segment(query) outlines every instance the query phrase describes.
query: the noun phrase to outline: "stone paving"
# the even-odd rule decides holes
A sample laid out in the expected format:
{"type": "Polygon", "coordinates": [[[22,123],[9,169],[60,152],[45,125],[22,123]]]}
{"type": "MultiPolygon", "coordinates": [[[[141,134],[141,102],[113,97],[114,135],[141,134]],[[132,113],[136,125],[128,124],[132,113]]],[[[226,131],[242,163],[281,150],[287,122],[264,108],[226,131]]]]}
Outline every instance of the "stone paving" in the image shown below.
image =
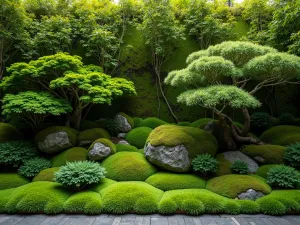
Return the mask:
{"type": "Polygon", "coordinates": [[[104,214],[96,216],[74,215],[64,214],[52,216],[44,215],[14,215],[0,214],[0,225],[300,225],[300,216],[292,215],[279,217],[262,215],[263,214],[253,215],[207,215],[197,216],[177,215],[165,216],[157,214],[141,216],[132,214],[122,215],[118,215],[104,214]]]}

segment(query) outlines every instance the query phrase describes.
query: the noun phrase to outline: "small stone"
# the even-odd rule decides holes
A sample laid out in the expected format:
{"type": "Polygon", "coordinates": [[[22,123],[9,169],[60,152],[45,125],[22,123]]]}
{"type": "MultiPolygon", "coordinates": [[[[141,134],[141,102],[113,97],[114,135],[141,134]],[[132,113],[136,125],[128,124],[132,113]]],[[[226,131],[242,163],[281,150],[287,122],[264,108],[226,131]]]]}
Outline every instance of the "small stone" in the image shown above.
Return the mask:
{"type": "Polygon", "coordinates": [[[119,131],[122,132],[129,132],[132,128],[128,121],[127,121],[126,117],[122,116],[124,115],[119,114],[117,116],[116,114],[115,120],[119,131]]]}
{"type": "Polygon", "coordinates": [[[238,195],[238,199],[246,200],[250,200],[255,201],[255,200],[264,196],[266,195],[262,193],[262,192],[254,190],[255,189],[249,189],[245,192],[243,192],[238,195]]]}
{"type": "Polygon", "coordinates": [[[231,163],[233,163],[238,160],[247,163],[248,167],[250,173],[255,173],[259,167],[257,163],[252,159],[246,155],[242,153],[239,151],[228,151],[223,153],[225,159],[229,161],[231,163]]]}
{"type": "Polygon", "coordinates": [[[125,139],[124,138],[126,137],[127,133],[120,133],[116,136],[119,138],[125,139]]]}
{"type": "Polygon", "coordinates": [[[90,160],[92,160],[96,161],[101,160],[105,158],[111,154],[111,148],[104,145],[105,144],[99,143],[98,142],[94,144],[93,148],[89,151],[88,155],[90,160]]]}
{"type": "Polygon", "coordinates": [[[264,163],[265,161],[266,160],[262,157],[260,156],[256,156],[252,158],[254,159],[254,160],[260,163],[264,163]]]}
{"type": "Polygon", "coordinates": [[[118,143],[118,144],[122,144],[129,145],[129,143],[128,142],[124,140],[120,140],[118,143]]]}
{"type": "Polygon", "coordinates": [[[52,133],[46,136],[44,140],[37,143],[38,144],[38,148],[43,152],[48,153],[55,153],[61,151],[70,147],[72,147],[72,145],[70,142],[68,135],[65,131],[59,131],[61,132],[52,133]]]}

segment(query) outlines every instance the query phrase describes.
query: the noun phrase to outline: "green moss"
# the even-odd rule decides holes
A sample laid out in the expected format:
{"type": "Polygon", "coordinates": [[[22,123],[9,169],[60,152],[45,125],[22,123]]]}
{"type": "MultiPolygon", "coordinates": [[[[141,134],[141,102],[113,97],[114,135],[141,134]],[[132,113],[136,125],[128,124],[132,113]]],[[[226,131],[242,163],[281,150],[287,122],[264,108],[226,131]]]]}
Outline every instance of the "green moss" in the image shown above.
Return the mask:
{"type": "Polygon", "coordinates": [[[102,178],[100,183],[92,185],[89,189],[95,192],[100,193],[101,190],[115,183],[116,183],[118,182],[107,178],[102,178]]]}
{"type": "Polygon", "coordinates": [[[265,194],[269,194],[272,190],[269,185],[265,183],[262,179],[259,179],[253,176],[231,174],[213,178],[208,181],[206,187],[209,190],[220,195],[230,198],[236,198],[239,194],[248,190],[249,189],[253,189],[257,191],[260,191],[265,194]]]}
{"type": "Polygon", "coordinates": [[[40,173],[33,178],[33,182],[40,181],[51,181],[53,182],[54,177],[54,173],[58,171],[61,168],[59,167],[52,167],[54,168],[50,168],[42,170],[40,173]]]}
{"type": "Polygon", "coordinates": [[[5,123],[0,123],[0,143],[1,143],[9,141],[19,140],[23,139],[23,136],[16,128],[9,124],[5,123]]]}
{"type": "Polygon", "coordinates": [[[86,160],[87,158],[87,152],[88,152],[85,148],[79,147],[73,147],[55,156],[51,159],[52,167],[59,167],[65,165],[66,165],[67,162],[82,161],[86,160]]]}
{"type": "Polygon", "coordinates": [[[280,126],[276,126],[271,128],[263,133],[260,137],[263,142],[275,145],[280,145],[284,146],[295,143],[296,142],[300,142],[300,127],[296,126],[284,125],[280,126]]]}
{"type": "Polygon", "coordinates": [[[152,175],[157,171],[156,168],[147,161],[144,155],[136,152],[119,152],[103,160],[102,165],[107,171],[106,177],[118,181],[145,181],[148,177],[152,175]]]}
{"type": "Polygon", "coordinates": [[[21,186],[30,183],[28,182],[30,181],[23,177],[18,174],[14,173],[0,173],[0,190],[13,188],[21,186]]]}
{"type": "Polygon", "coordinates": [[[134,122],[134,126],[135,128],[140,127],[142,126],[143,120],[143,119],[138,117],[134,117],[132,118],[134,122]]]}
{"type": "Polygon", "coordinates": [[[149,177],[145,182],[155,187],[164,191],[167,191],[177,189],[182,189],[205,188],[206,182],[205,180],[195,175],[189,174],[179,174],[163,172],[159,172],[149,177]]]}
{"type": "Polygon", "coordinates": [[[0,213],[5,213],[7,212],[6,207],[5,208],[7,202],[9,201],[10,197],[11,196],[15,189],[16,188],[12,188],[10,189],[0,190],[0,213]]]}
{"type": "Polygon", "coordinates": [[[220,153],[221,154],[217,154],[215,158],[216,158],[216,159],[219,163],[219,169],[216,175],[219,176],[225,175],[228,174],[232,174],[232,172],[230,168],[231,164],[231,162],[227,160],[224,156],[224,154],[220,153]]]}
{"type": "Polygon", "coordinates": [[[209,121],[210,122],[214,120],[211,118],[202,118],[200,119],[199,119],[191,123],[191,126],[194,127],[199,127],[200,125],[205,123],[206,125],[209,121]]]}
{"type": "Polygon", "coordinates": [[[152,131],[152,129],[148,127],[138,127],[128,132],[125,138],[125,139],[129,144],[134,146],[138,148],[143,148],[149,135],[152,131]]]}
{"type": "Polygon", "coordinates": [[[256,172],[256,176],[257,175],[266,179],[267,178],[267,174],[271,168],[274,168],[272,167],[277,166],[277,164],[268,164],[270,165],[266,165],[260,166],[256,172]]]}
{"type": "Polygon", "coordinates": [[[181,122],[177,123],[177,126],[191,126],[191,123],[189,122],[181,122]]]}
{"type": "MultiPolygon", "coordinates": [[[[112,155],[116,153],[116,145],[113,143],[108,139],[104,138],[100,138],[100,139],[95,140],[91,145],[88,150],[89,151],[93,148],[96,143],[100,143],[110,148],[111,152],[110,150],[110,155],[112,155]]],[[[108,156],[99,157],[101,156],[93,156],[89,155],[89,159],[92,160],[99,161],[107,157],[108,156]]]]}
{"type": "Polygon", "coordinates": [[[263,160],[256,160],[264,164],[280,164],[284,163],[284,153],[286,149],[287,148],[282,146],[276,145],[249,145],[240,151],[248,156],[255,159],[255,157],[263,158],[263,160]]]}
{"type": "Polygon", "coordinates": [[[128,152],[139,152],[139,150],[134,146],[126,144],[116,144],[116,151],[119,152],[125,152],[123,151],[128,152]]]}
{"type": "Polygon", "coordinates": [[[231,215],[235,215],[240,213],[241,207],[238,201],[234,200],[227,200],[225,204],[224,211],[224,213],[231,214],[231,215]]]}
{"type": "Polygon", "coordinates": [[[240,205],[240,213],[247,214],[256,214],[260,212],[260,208],[258,203],[254,201],[250,200],[239,200],[238,202],[240,205]]]}
{"type": "Polygon", "coordinates": [[[157,211],[158,204],[164,192],[150,185],[143,182],[119,182],[114,184],[113,184],[108,187],[104,189],[100,193],[103,200],[103,205],[104,211],[111,213],[126,213],[134,211],[135,213],[142,214],[152,213],[157,211]]]}
{"type": "Polygon", "coordinates": [[[105,129],[99,128],[95,128],[86,130],[80,132],[78,138],[78,142],[80,146],[88,146],[96,140],[100,138],[103,138],[110,139],[110,135],[109,134],[105,129]]]}
{"type": "Polygon", "coordinates": [[[236,34],[237,39],[239,39],[243,37],[246,37],[248,32],[249,32],[249,24],[241,18],[237,18],[237,21],[236,22],[233,30],[237,35],[236,34]]]}
{"type": "Polygon", "coordinates": [[[153,130],[149,136],[147,142],[154,146],[164,145],[167,146],[176,146],[182,144],[188,149],[190,159],[194,158],[199,154],[210,153],[208,154],[214,155],[217,150],[217,141],[212,134],[197,128],[171,125],[163,125],[153,130]]]}
{"type": "Polygon", "coordinates": [[[55,214],[63,212],[64,206],[64,202],[69,198],[70,193],[64,189],[61,185],[57,183],[44,181],[35,182],[16,188],[11,195],[9,200],[5,206],[7,211],[11,213],[40,213],[42,212],[48,214],[55,214]]]}
{"type": "Polygon", "coordinates": [[[256,201],[259,205],[260,207],[260,211],[265,214],[274,215],[283,215],[285,214],[287,210],[283,203],[275,199],[269,198],[261,198],[256,201]]]}
{"type": "Polygon", "coordinates": [[[127,122],[130,124],[131,128],[134,128],[134,122],[132,118],[128,115],[123,112],[121,112],[117,114],[121,115],[126,118],[127,122]]]}
{"type": "Polygon", "coordinates": [[[102,207],[102,200],[100,194],[97,193],[92,191],[83,191],[85,192],[81,192],[71,195],[64,205],[64,211],[68,213],[78,213],[93,214],[97,214],[101,213],[102,207]]]}
{"type": "Polygon", "coordinates": [[[159,127],[159,126],[167,124],[168,123],[158,118],[154,117],[149,117],[145,119],[144,118],[142,125],[142,126],[147,127],[154,129],[157,127],[159,127]]]}

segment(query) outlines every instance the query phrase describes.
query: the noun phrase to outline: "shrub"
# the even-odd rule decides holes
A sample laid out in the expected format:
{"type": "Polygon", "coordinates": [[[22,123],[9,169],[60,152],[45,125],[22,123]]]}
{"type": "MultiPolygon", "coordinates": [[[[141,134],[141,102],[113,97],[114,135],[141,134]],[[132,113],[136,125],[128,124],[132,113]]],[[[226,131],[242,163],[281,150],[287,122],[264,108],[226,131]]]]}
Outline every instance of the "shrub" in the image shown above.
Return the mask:
{"type": "Polygon", "coordinates": [[[291,167],[286,166],[282,165],[279,165],[272,167],[267,174],[267,183],[274,187],[289,188],[293,188],[297,187],[300,183],[300,175],[298,171],[291,167]]]}
{"type": "Polygon", "coordinates": [[[100,138],[103,138],[110,139],[110,135],[105,129],[99,128],[95,128],[86,130],[80,132],[78,136],[78,142],[79,146],[88,146],[94,142],[96,140],[100,138]]]}
{"type": "Polygon", "coordinates": [[[272,167],[279,165],[277,164],[270,164],[266,165],[260,166],[256,172],[256,176],[257,175],[264,178],[265,179],[267,179],[267,174],[271,168],[274,168],[272,167]]]}
{"type": "Polygon", "coordinates": [[[63,185],[74,189],[78,191],[83,189],[88,185],[99,183],[101,179],[105,177],[106,171],[105,169],[101,167],[99,163],[87,161],[78,161],[76,162],[69,162],[64,166],[61,167],[59,171],[55,173],[55,181],[62,184],[63,185]]]}
{"type": "Polygon", "coordinates": [[[91,191],[86,191],[82,192],[76,193],[69,197],[67,201],[65,202],[64,207],[64,211],[68,213],[78,213],[93,214],[97,214],[101,213],[102,207],[102,201],[101,197],[98,193],[91,191]]]}
{"type": "Polygon", "coordinates": [[[284,154],[284,158],[288,163],[290,165],[293,167],[299,168],[300,166],[300,142],[296,142],[295,144],[290,144],[292,145],[287,146],[287,148],[284,154]]]}
{"type": "Polygon", "coordinates": [[[14,173],[1,173],[0,176],[0,190],[13,188],[21,186],[26,184],[30,182],[29,181],[18,174],[14,173]]]}
{"type": "Polygon", "coordinates": [[[264,131],[272,127],[273,123],[271,117],[268,113],[262,112],[256,112],[251,115],[251,130],[258,134],[260,134],[264,131]]]}
{"type": "Polygon", "coordinates": [[[154,129],[157,127],[158,127],[162,125],[168,124],[168,123],[158,118],[154,117],[149,117],[145,119],[144,119],[142,123],[143,128],[144,127],[148,127],[154,129]]]}
{"type": "Polygon", "coordinates": [[[242,161],[238,160],[237,160],[235,161],[234,161],[230,167],[230,169],[231,169],[233,173],[240,174],[248,174],[249,170],[248,168],[248,164],[242,161]]]}
{"type": "Polygon", "coordinates": [[[254,159],[259,162],[265,164],[280,164],[284,162],[284,155],[286,148],[286,147],[278,145],[249,145],[240,151],[243,153],[254,159]]]}
{"type": "Polygon", "coordinates": [[[112,119],[107,119],[106,121],[105,119],[104,127],[109,133],[109,134],[113,136],[117,136],[119,132],[118,125],[116,121],[112,119]]]}
{"type": "Polygon", "coordinates": [[[278,118],[280,122],[281,125],[294,125],[295,123],[295,118],[292,114],[288,113],[282,113],[278,118]]]}
{"type": "Polygon", "coordinates": [[[24,165],[23,165],[18,169],[18,173],[23,176],[28,178],[32,178],[37,175],[37,174],[43,170],[51,167],[51,163],[49,160],[42,158],[35,157],[37,158],[30,159],[26,161],[25,161],[24,165]]]}
{"type": "Polygon", "coordinates": [[[260,191],[265,194],[269,194],[272,190],[268,184],[264,182],[264,179],[260,179],[256,177],[247,175],[243,175],[229,174],[231,175],[226,175],[218,177],[213,178],[208,181],[207,182],[206,188],[211,191],[220,195],[230,198],[236,198],[240,193],[245,192],[249,189],[253,189],[257,191],[260,191]]]}
{"type": "Polygon", "coordinates": [[[285,214],[287,210],[285,206],[279,201],[275,199],[269,198],[261,198],[256,201],[259,205],[260,207],[260,211],[265,214],[274,215],[281,215],[285,214]]]}
{"type": "Polygon", "coordinates": [[[2,143],[12,141],[19,140],[23,139],[23,136],[16,128],[9,124],[5,123],[0,123],[0,143],[2,143]]]}
{"type": "Polygon", "coordinates": [[[10,141],[12,142],[0,143],[0,164],[7,166],[19,167],[27,160],[37,156],[37,152],[35,148],[33,146],[31,142],[23,141],[10,141]]]}
{"type": "Polygon", "coordinates": [[[155,187],[164,191],[172,190],[177,189],[186,189],[201,188],[199,189],[205,188],[206,184],[205,180],[195,175],[189,174],[179,174],[164,172],[158,172],[148,178],[145,182],[155,187]]]}
{"type": "Polygon", "coordinates": [[[146,160],[145,156],[140,153],[134,152],[119,152],[102,161],[102,165],[107,171],[107,177],[114,180],[119,181],[145,181],[149,176],[153,175],[157,171],[155,167],[146,160]]]}
{"type": "Polygon", "coordinates": [[[119,152],[125,152],[123,151],[128,152],[139,152],[139,149],[138,149],[134,146],[127,144],[116,144],[116,151],[119,152]]]}
{"type": "Polygon", "coordinates": [[[74,147],[67,150],[66,150],[55,156],[51,159],[52,167],[59,167],[65,165],[66,165],[67,162],[82,161],[86,160],[87,158],[87,151],[85,148],[79,147],[74,147]]]}
{"type": "Polygon", "coordinates": [[[40,172],[34,177],[32,181],[34,182],[39,181],[48,181],[53,182],[54,180],[54,176],[55,172],[56,172],[61,168],[59,167],[52,167],[54,168],[49,168],[45,169],[40,172]]]}
{"type": "Polygon", "coordinates": [[[240,213],[247,214],[256,214],[260,212],[259,204],[257,202],[250,200],[239,200],[238,202],[240,205],[240,213]]]}
{"type": "Polygon", "coordinates": [[[138,148],[143,148],[150,133],[151,133],[152,129],[148,127],[138,127],[128,132],[125,138],[125,139],[129,144],[134,146],[138,148]]]}
{"type": "Polygon", "coordinates": [[[215,159],[209,154],[200,154],[202,155],[198,155],[192,162],[192,166],[194,171],[199,172],[204,175],[208,174],[209,173],[216,173],[218,170],[218,161],[215,159]]]}
{"type": "Polygon", "coordinates": [[[142,214],[152,213],[157,211],[158,204],[164,192],[150,185],[143,182],[139,182],[135,181],[136,182],[119,182],[111,185],[100,192],[103,200],[103,207],[104,211],[111,213],[126,213],[134,211],[135,213],[142,214]]]}
{"type": "Polygon", "coordinates": [[[24,185],[15,189],[11,195],[5,207],[5,210],[10,213],[40,213],[42,212],[48,214],[55,214],[63,212],[64,207],[64,203],[68,198],[71,193],[64,189],[61,185],[57,183],[44,181],[35,182],[24,185]]]}

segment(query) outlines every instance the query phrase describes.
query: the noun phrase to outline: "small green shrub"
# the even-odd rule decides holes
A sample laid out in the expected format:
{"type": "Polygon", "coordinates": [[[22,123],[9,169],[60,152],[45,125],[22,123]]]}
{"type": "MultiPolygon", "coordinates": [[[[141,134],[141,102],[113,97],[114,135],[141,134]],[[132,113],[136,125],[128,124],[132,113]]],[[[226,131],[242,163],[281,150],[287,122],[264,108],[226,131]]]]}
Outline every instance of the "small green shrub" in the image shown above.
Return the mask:
{"type": "Polygon", "coordinates": [[[215,159],[209,154],[200,154],[202,155],[198,155],[194,160],[193,158],[192,164],[193,170],[200,173],[204,175],[206,175],[210,173],[216,173],[218,170],[218,161],[215,159]]]}
{"type": "Polygon", "coordinates": [[[195,175],[191,174],[179,174],[164,172],[158,172],[148,178],[145,182],[155,187],[164,191],[179,189],[186,189],[201,188],[199,189],[205,188],[206,184],[205,180],[195,175]]]}
{"type": "Polygon", "coordinates": [[[295,123],[295,118],[292,114],[288,113],[282,113],[278,118],[280,122],[281,125],[294,125],[295,123]]]}
{"type": "Polygon", "coordinates": [[[25,161],[35,157],[37,156],[37,152],[35,148],[31,142],[23,141],[9,141],[11,142],[0,143],[0,164],[6,166],[20,167],[25,161]]]}
{"type": "Polygon", "coordinates": [[[35,157],[37,158],[30,159],[24,162],[24,166],[23,164],[18,170],[18,173],[23,176],[28,178],[32,178],[37,175],[37,174],[43,170],[51,167],[51,163],[49,160],[42,158],[41,158],[35,157]]]}
{"type": "Polygon", "coordinates": [[[267,179],[267,174],[271,168],[274,168],[272,167],[279,165],[277,164],[267,164],[269,165],[264,165],[260,166],[256,172],[256,176],[257,175],[264,178],[265,179],[267,179]]]}
{"type": "Polygon", "coordinates": [[[294,188],[300,185],[300,175],[298,171],[291,167],[286,166],[282,165],[278,165],[273,167],[272,167],[267,174],[267,183],[274,187],[289,188],[294,188]]]}
{"type": "Polygon", "coordinates": [[[99,163],[95,162],[85,161],[78,161],[76,162],[69,162],[64,166],[61,167],[59,171],[55,173],[55,181],[62,184],[63,185],[74,189],[75,190],[79,191],[83,189],[88,185],[99,183],[101,179],[105,177],[106,171],[105,169],[101,167],[99,163]]]}
{"type": "Polygon", "coordinates": [[[52,167],[59,167],[65,165],[66,165],[67,162],[82,161],[86,160],[87,158],[87,151],[85,148],[79,147],[74,147],[69,149],[68,149],[55,156],[51,159],[52,167]]]}
{"type": "Polygon", "coordinates": [[[230,167],[231,171],[236,174],[248,174],[249,171],[248,164],[242,161],[238,160],[234,161],[230,167]]]}
{"type": "Polygon", "coordinates": [[[145,119],[144,119],[142,123],[143,128],[144,127],[148,127],[154,129],[157,127],[158,127],[162,125],[168,124],[168,123],[158,118],[154,117],[149,117],[145,119]]]}
{"type": "Polygon", "coordinates": [[[287,210],[285,206],[279,201],[275,199],[271,198],[261,198],[256,201],[259,205],[260,207],[260,211],[265,214],[274,215],[283,215],[285,214],[287,210]]]}
{"type": "Polygon", "coordinates": [[[102,210],[102,201],[101,197],[98,193],[91,191],[86,191],[82,192],[76,193],[69,197],[69,199],[65,202],[64,207],[64,211],[68,213],[75,213],[96,214],[100,214],[102,210]]]}
{"type": "Polygon", "coordinates": [[[247,214],[256,214],[260,212],[259,204],[257,202],[250,200],[239,200],[238,202],[240,205],[240,213],[247,214]]]}
{"type": "Polygon", "coordinates": [[[54,180],[54,176],[55,172],[56,172],[61,168],[59,167],[52,167],[54,168],[49,168],[45,169],[40,172],[34,177],[32,181],[34,182],[39,181],[48,181],[53,182],[54,180]]]}
{"type": "Polygon", "coordinates": [[[30,181],[23,177],[18,174],[14,173],[0,173],[0,190],[13,188],[21,186],[26,184],[29,183],[29,182],[30,181]]]}
{"type": "Polygon", "coordinates": [[[257,134],[261,134],[264,131],[268,129],[273,126],[273,123],[271,117],[268,113],[262,112],[256,112],[251,115],[251,130],[257,134]]]}
{"type": "Polygon", "coordinates": [[[138,149],[134,146],[126,144],[116,144],[116,151],[119,152],[139,152],[139,149],[138,149]]]}
{"type": "Polygon", "coordinates": [[[284,158],[290,166],[298,168],[300,168],[300,142],[297,142],[288,146],[284,154],[284,158]]]}
{"type": "Polygon", "coordinates": [[[152,131],[152,129],[148,127],[138,127],[128,132],[125,138],[125,139],[129,144],[134,146],[138,148],[143,148],[149,135],[152,131]]]}

